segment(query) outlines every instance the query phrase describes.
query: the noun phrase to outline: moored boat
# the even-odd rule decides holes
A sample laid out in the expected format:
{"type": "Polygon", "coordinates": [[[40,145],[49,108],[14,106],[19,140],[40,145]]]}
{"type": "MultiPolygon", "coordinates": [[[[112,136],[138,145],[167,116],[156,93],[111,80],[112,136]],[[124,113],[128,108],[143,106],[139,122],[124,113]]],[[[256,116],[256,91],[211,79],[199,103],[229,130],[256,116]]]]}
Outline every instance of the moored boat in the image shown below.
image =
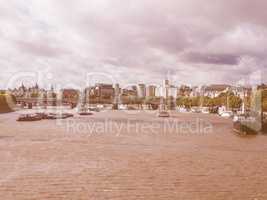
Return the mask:
{"type": "Polygon", "coordinates": [[[257,130],[253,129],[251,125],[252,125],[252,122],[248,121],[236,121],[233,126],[235,132],[239,134],[246,135],[255,135],[259,133],[257,130]]]}
{"type": "Polygon", "coordinates": [[[91,113],[90,110],[91,109],[81,108],[78,113],[78,114],[82,116],[86,116],[93,115],[92,111],[91,113]]]}
{"type": "Polygon", "coordinates": [[[94,114],[91,112],[79,112],[79,115],[83,116],[87,116],[92,115],[94,114]]]}
{"type": "Polygon", "coordinates": [[[17,120],[18,121],[22,122],[23,121],[39,121],[43,119],[38,115],[34,114],[22,114],[24,115],[20,115],[17,120]]]}
{"type": "Polygon", "coordinates": [[[55,120],[56,119],[65,119],[75,116],[73,114],[69,113],[51,113],[47,114],[47,115],[45,119],[55,120]]]}
{"type": "Polygon", "coordinates": [[[240,134],[245,135],[257,135],[255,134],[263,133],[264,129],[264,123],[260,120],[255,117],[254,117],[247,115],[243,115],[239,116],[235,116],[233,122],[233,127],[234,131],[240,134]]]}
{"type": "Polygon", "coordinates": [[[166,118],[170,117],[170,116],[169,112],[165,111],[160,111],[158,114],[157,112],[157,116],[160,117],[166,117],[166,118]]]}

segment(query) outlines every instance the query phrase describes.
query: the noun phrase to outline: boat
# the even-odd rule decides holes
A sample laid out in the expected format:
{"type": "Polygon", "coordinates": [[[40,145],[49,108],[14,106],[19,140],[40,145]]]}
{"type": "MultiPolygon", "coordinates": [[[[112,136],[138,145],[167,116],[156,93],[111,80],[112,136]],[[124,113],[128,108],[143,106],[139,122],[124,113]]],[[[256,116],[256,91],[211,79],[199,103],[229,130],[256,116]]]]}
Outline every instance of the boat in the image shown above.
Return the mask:
{"type": "Polygon", "coordinates": [[[89,112],[85,111],[87,112],[79,112],[79,115],[84,116],[94,115],[92,114],[94,113],[89,112]]]}
{"type": "Polygon", "coordinates": [[[255,123],[255,119],[251,118],[247,118],[242,116],[240,117],[236,117],[235,115],[234,119],[233,126],[234,131],[239,134],[246,135],[255,135],[259,133],[259,130],[258,130],[254,127],[255,123]]]}
{"type": "Polygon", "coordinates": [[[47,118],[47,114],[45,113],[40,113],[36,112],[38,113],[34,113],[42,119],[46,119],[47,118]]]}
{"type": "MultiPolygon", "coordinates": [[[[267,123],[266,108],[264,108],[264,104],[267,100],[267,90],[263,90],[256,88],[258,89],[253,92],[252,98],[253,102],[255,102],[258,104],[252,104],[250,109],[249,112],[245,112],[244,114],[239,116],[235,116],[233,121],[234,131],[240,134],[248,135],[249,134],[267,134],[267,123]]],[[[247,109],[243,106],[242,110],[243,112],[247,109]]]]}
{"type": "Polygon", "coordinates": [[[69,118],[74,117],[74,115],[70,113],[63,113],[61,114],[57,114],[58,118],[61,119],[65,119],[69,118]]]}
{"type": "Polygon", "coordinates": [[[246,114],[246,115],[235,116],[233,119],[233,127],[234,131],[240,134],[245,135],[254,135],[262,133],[262,134],[266,134],[267,132],[267,119],[265,118],[262,119],[258,117],[249,115],[250,114],[246,114]]]}
{"type": "Polygon", "coordinates": [[[74,116],[73,114],[69,113],[49,113],[49,115],[48,113],[44,119],[54,120],[59,119],[66,119],[74,116]]]}
{"type": "Polygon", "coordinates": [[[201,109],[198,107],[192,107],[191,110],[192,113],[201,113],[201,109]]]}
{"type": "Polygon", "coordinates": [[[81,110],[77,113],[82,116],[86,116],[93,115],[93,113],[88,111],[87,109],[82,109],[84,110],[81,110]]]}
{"type": "Polygon", "coordinates": [[[47,115],[43,118],[45,119],[52,120],[57,119],[56,116],[56,114],[54,113],[50,113],[46,114],[47,115]]]}
{"type": "Polygon", "coordinates": [[[91,110],[86,108],[81,108],[78,113],[78,114],[82,116],[86,116],[93,115],[93,113],[89,111],[91,110]]]}
{"type": "Polygon", "coordinates": [[[220,116],[226,118],[231,118],[233,116],[233,112],[231,111],[225,111],[221,113],[220,116]]]}
{"type": "Polygon", "coordinates": [[[161,111],[156,115],[159,117],[167,117],[165,118],[169,117],[170,117],[170,116],[169,112],[165,111],[161,111]]]}
{"type": "Polygon", "coordinates": [[[22,114],[24,115],[20,115],[17,120],[17,121],[21,122],[28,121],[39,121],[43,119],[38,115],[34,114],[22,114]]]}

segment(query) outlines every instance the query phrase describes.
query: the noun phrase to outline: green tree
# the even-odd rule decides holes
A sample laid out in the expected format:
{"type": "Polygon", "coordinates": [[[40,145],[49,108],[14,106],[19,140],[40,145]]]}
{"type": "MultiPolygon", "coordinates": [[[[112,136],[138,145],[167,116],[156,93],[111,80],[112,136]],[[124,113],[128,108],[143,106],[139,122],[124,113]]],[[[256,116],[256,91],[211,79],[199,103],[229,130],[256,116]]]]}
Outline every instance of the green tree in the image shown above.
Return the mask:
{"type": "Polygon", "coordinates": [[[267,112],[267,90],[266,89],[262,91],[262,107],[264,112],[267,112]]]}
{"type": "Polygon", "coordinates": [[[177,106],[185,106],[186,108],[190,108],[192,105],[192,99],[188,97],[179,97],[181,98],[177,98],[176,102],[177,106]]]}
{"type": "Polygon", "coordinates": [[[229,97],[229,107],[232,108],[236,109],[241,107],[242,105],[242,99],[239,97],[232,95],[229,97]]]}
{"type": "Polygon", "coordinates": [[[16,98],[12,95],[2,93],[1,95],[0,93],[0,113],[12,112],[12,107],[15,106],[16,102],[16,98]]]}

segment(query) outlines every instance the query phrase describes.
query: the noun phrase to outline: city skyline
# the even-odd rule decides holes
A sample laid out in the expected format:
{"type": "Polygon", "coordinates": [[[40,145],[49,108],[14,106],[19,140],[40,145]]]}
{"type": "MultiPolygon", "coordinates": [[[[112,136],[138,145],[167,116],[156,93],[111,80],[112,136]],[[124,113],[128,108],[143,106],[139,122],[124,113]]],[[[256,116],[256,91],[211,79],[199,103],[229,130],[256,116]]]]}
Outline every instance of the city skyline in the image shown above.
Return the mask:
{"type": "Polygon", "coordinates": [[[199,1],[187,0],[178,1],[168,0],[163,2],[158,0],[150,0],[127,2],[101,0],[85,1],[54,1],[50,0],[39,2],[31,0],[27,1],[11,0],[9,4],[0,4],[0,42],[2,46],[0,53],[0,88],[5,88],[10,79],[17,73],[27,72],[40,73],[43,77],[44,85],[53,84],[65,85],[70,82],[74,85],[83,86],[87,73],[109,74],[115,80],[124,84],[134,83],[159,84],[166,76],[180,84],[189,84],[193,85],[226,83],[231,84],[239,82],[254,73],[262,73],[262,82],[266,82],[266,69],[267,27],[265,10],[267,3],[263,1],[238,0],[233,2],[203,0],[199,1]]]}

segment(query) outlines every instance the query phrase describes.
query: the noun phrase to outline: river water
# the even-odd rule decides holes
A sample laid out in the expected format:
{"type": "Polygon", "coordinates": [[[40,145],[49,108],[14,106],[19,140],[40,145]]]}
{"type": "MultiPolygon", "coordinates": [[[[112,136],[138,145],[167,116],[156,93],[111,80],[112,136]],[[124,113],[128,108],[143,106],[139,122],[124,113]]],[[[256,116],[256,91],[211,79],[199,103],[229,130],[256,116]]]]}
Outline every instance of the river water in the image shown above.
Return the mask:
{"type": "Polygon", "coordinates": [[[122,111],[107,111],[84,117],[76,116],[71,119],[56,121],[16,122],[19,113],[0,114],[0,169],[1,173],[0,184],[0,199],[78,199],[90,200],[115,199],[138,199],[153,200],[158,199],[205,200],[246,199],[253,200],[267,199],[267,137],[261,135],[252,137],[241,137],[232,132],[232,121],[214,115],[192,114],[183,114],[173,113],[171,119],[160,119],[156,117],[155,113],[149,112],[127,113],[122,111]]]}

